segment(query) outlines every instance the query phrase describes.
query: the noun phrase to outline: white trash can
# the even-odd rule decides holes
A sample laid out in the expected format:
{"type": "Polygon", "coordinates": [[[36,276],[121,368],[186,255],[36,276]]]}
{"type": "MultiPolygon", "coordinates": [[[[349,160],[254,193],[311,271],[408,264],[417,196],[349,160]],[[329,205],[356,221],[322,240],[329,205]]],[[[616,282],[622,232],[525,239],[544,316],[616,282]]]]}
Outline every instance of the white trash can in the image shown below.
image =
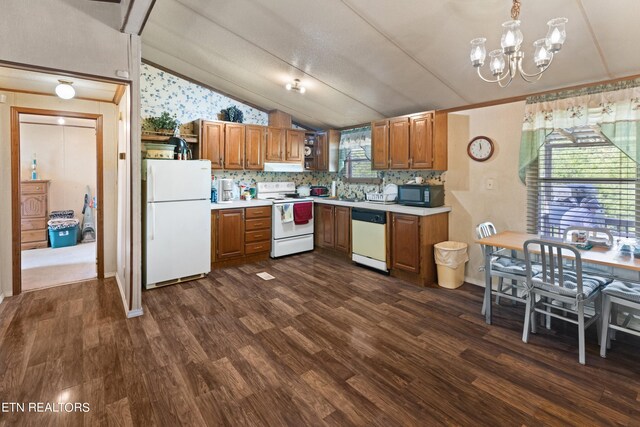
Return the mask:
{"type": "Polygon", "coordinates": [[[468,245],[466,243],[451,241],[444,241],[434,245],[435,251],[435,261],[437,265],[437,269],[438,283],[440,287],[451,289],[455,289],[461,286],[464,282],[464,275],[465,263],[469,260],[467,252],[468,245]]]}

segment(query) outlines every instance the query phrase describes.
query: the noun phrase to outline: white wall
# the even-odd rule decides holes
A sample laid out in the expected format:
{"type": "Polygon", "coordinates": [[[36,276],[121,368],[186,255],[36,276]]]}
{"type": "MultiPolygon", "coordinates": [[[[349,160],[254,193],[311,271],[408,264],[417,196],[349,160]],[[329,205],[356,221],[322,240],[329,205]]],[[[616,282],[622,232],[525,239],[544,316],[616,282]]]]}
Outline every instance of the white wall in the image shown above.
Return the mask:
{"type": "Polygon", "coordinates": [[[117,4],[79,0],[2,0],[0,34],[0,59],[8,61],[114,78],[116,70],[129,70],[128,48],[130,36],[119,32],[120,8],[117,4]]]}
{"type": "MultiPolygon", "coordinates": [[[[10,110],[11,106],[90,113],[103,115],[103,173],[104,195],[103,203],[104,215],[105,275],[114,275],[116,270],[116,228],[117,208],[116,204],[117,168],[117,106],[111,103],[80,100],[62,100],[57,97],[8,92],[1,92],[7,95],[7,102],[0,105],[0,173],[0,230],[11,230],[11,170],[10,166],[11,150],[10,138],[11,134],[10,123],[10,110]]],[[[11,251],[11,232],[0,232],[0,280],[2,284],[2,290],[5,296],[12,296],[11,251]]]]}
{"type": "MultiPolygon", "coordinates": [[[[74,74],[80,73],[115,79],[118,70],[128,71],[132,94],[131,98],[130,119],[131,138],[130,145],[131,153],[128,157],[131,167],[131,182],[140,182],[140,148],[139,123],[139,85],[141,50],[140,36],[124,34],[119,31],[122,19],[120,5],[111,3],[76,0],[2,0],[0,34],[0,61],[61,70],[74,74]]],[[[11,268],[10,245],[5,236],[11,235],[10,212],[11,183],[9,177],[9,108],[11,103],[0,104],[0,289],[11,291],[11,268]]],[[[141,277],[140,188],[134,184],[132,191],[133,202],[126,215],[131,232],[127,234],[126,244],[132,251],[129,263],[131,279],[121,284],[123,295],[133,295],[125,304],[128,315],[141,314],[141,277]]],[[[105,182],[116,179],[115,158],[105,159],[105,170],[110,164],[112,171],[105,171],[105,182]]],[[[115,271],[115,251],[112,247],[110,257],[105,258],[106,272],[115,271]]],[[[105,200],[109,192],[113,198],[116,190],[105,188],[105,200]]],[[[10,102],[14,102],[14,96],[10,94],[10,102]]],[[[115,227],[111,231],[115,237],[115,227]]],[[[105,231],[109,229],[105,222],[105,231]]]]}
{"type": "MultiPolygon", "coordinates": [[[[96,151],[96,128],[79,127],[28,123],[22,123],[20,127],[21,147],[21,180],[29,180],[31,175],[31,164],[34,154],[36,154],[38,179],[50,180],[49,191],[49,211],[73,209],[77,218],[81,219],[82,211],[86,186],[90,187],[91,196],[96,196],[96,178],[97,174],[96,151]]],[[[95,121],[87,120],[88,124],[95,125],[95,121]]]]}
{"type": "Polygon", "coordinates": [[[445,180],[447,203],[452,206],[449,224],[449,236],[451,240],[466,242],[469,246],[470,260],[466,268],[466,281],[484,286],[483,272],[478,271],[483,262],[481,251],[475,240],[475,226],[481,222],[492,221],[498,230],[526,231],[526,188],[521,182],[517,174],[522,122],[525,102],[518,102],[462,111],[449,115],[449,125],[448,144],[449,162],[445,180]],[[477,162],[469,158],[466,151],[468,143],[472,138],[480,135],[490,137],[495,143],[495,152],[491,159],[484,162],[477,162]],[[493,179],[494,189],[490,190],[486,188],[487,179],[493,179]]]}

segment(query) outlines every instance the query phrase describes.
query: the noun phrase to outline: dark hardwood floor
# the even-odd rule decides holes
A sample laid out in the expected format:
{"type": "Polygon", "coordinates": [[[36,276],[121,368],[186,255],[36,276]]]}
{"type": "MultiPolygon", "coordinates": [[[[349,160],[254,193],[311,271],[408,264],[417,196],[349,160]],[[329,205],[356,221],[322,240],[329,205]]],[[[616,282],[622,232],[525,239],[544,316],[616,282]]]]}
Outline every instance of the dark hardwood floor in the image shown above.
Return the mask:
{"type": "Polygon", "coordinates": [[[527,345],[521,342],[523,306],[496,308],[494,325],[488,327],[479,313],[483,290],[468,284],[457,290],[419,288],[316,252],[213,272],[207,279],[143,293],[144,317],[125,320],[118,288],[113,280],[72,285],[24,294],[0,304],[0,402],[88,402],[89,413],[0,413],[0,425],[172,426],[181,425],[336,425],[489,425],[640,425],[640,340],[620,334],[607,359],[600,358],[594,330],[587,339],[587,366],[577,363],[577,340],[573,329],[554,322],[552,331],[541,330],[527,345]],[[276,278],[266,282],[254,274],[265,270],[276,278]]]}

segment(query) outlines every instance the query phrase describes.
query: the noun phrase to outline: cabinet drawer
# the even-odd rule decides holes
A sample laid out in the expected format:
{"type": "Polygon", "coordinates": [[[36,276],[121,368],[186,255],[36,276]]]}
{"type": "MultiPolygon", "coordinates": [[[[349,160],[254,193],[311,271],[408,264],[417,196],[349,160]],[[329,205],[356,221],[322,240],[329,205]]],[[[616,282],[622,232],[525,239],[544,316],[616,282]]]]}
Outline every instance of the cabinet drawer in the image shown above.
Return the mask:
{"type": "Polygon", "coordinates": [[[46,241],[41,241],[37,242],[23,243],[21,245],[21,250],[27,250],[43,248],[47,248],[48,246],[48,242],[46,241]]]}
{"type": "Polygon", "coordinates": [[[246,255],[263,252],[268,252],[270,249],[270,241],[265,241],[267,242],[262,242],[246,244],[245,247],[245,253],[246,255]]]}
{"type": "Polygon", "coordinates": [[[46,229],[47,227],[47,223],[46,219],[42,218],[38,219],[25,219],[21,220],[21,230],[24,231],[35,230],[39,230],[46,229]]]}
{"type": "Polygon", "coordinates": [[[270,217],[272,208],[271,206],[262,206],[264,207],[260,207],[246,208],[246,218],[248,219],[259,218],[263,218],[270,217]]]}
{"type": "Polygon", "coordinates": [[[21,241],[24,243],[34,242],[41,241],[47,241],[47,230],[45,229],[43,230],[37,230],[21,231],[21,241]]]}
{"type": "Polygon", "coordinates": [[[245,243],[249,243],[268,241],[267,242],[271,239],[271,234],[270,230],[267,229],[263,230],[246,232],[245,237],[245,243]]]}
{"type": "Polygon", "coordinates": [[[45,194],[47,191],[47,183],[29,182],[21,182],[21,194],[45,194]]]}
{"type": "Polygon", "coordinates": [[[245,230],[248,231],[261,230],[266,229],[270,229],[271,225],[271,222],[270,218],[262,218],[260,219],[249,219],[245,220],[245,230]]]}

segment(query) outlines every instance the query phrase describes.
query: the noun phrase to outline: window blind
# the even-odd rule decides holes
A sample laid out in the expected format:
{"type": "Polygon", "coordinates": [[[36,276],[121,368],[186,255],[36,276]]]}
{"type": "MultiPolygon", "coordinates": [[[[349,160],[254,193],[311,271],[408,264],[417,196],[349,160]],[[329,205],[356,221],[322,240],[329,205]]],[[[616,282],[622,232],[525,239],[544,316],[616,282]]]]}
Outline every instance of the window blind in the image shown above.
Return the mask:
{"type": "Polygon", "coordinates": [[[550,237],[561,237],[567,226],[606,227],[617,237],[635,237],[639,222],[638,212],[638,196],[639,192],[638,165],[614,145],[596,129],[586,127],[578,129],[553,131],[540,149],[538,161],[529,168],[526,176],[528,191],[528,231],[550,237]]]}
{"type": "Polygon", "coordinates": [[[377,172],[371,169],[371,127],[358,128],[342,131],[339,149],[339,173],[346,178],[368,178],[373,179],[377,178],[377,172]]]}

